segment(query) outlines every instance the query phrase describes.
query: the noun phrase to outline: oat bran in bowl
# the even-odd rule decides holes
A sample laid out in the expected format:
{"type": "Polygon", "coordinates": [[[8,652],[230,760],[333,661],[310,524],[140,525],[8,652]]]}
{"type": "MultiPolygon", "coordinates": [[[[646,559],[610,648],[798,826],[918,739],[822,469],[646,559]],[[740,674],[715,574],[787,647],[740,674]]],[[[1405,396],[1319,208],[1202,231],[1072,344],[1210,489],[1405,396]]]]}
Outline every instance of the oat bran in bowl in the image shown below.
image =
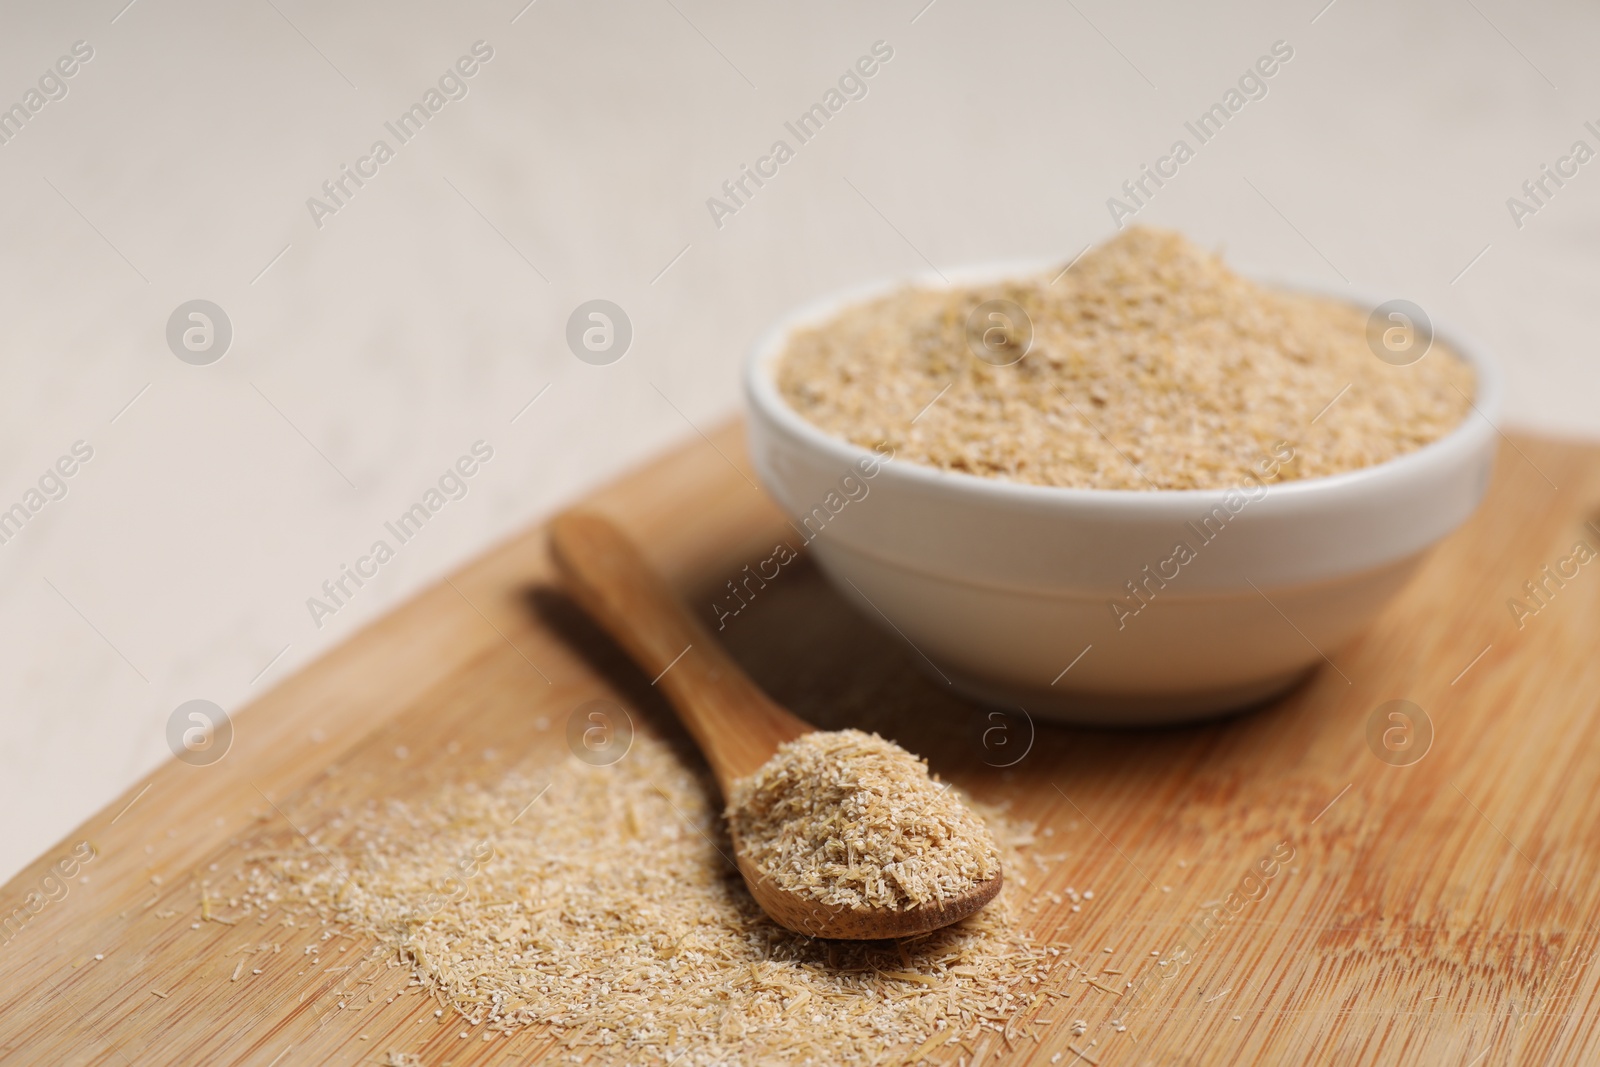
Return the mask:
{"type": "Polygon", "coordinates": [[[759,342],[745,366],[751,452],[757,470],[838,590],[868,616],[906,639],[930,673],[981,699],[1081,722],[1137,724],[1207,716],[1267,699],[1325,661],[1399,590],[1432,544],[1466,519],[1483,495],[1493,457],[1501,385],[1494,365],[1458,333],[1436,325],[1424,356],[1402,367],[1378,358],[1366,339],[1373,299],[1256,284],[1175,234],[1134,227],[1063,272],[1063,264],[977,268],[940,279],[880,285],[823,301],[784,319],[759,342]]]}

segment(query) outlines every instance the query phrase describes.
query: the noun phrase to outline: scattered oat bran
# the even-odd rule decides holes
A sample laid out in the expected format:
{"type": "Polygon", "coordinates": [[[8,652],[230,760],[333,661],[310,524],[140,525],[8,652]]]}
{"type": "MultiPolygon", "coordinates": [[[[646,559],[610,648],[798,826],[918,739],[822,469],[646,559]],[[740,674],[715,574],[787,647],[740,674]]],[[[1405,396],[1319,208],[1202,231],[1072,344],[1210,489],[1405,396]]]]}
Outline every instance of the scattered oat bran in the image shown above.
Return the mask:
{"type": "MultiPolygon", "coordinates": [[[[388,799],[330,813],[310,841],[290,836],[278,821],[266,820],[245,848],[243,906],[265,923],[289,920],[331,936],[366,934],[412,970],[415,984],[467,1023],[518,1036],[528,1049],[550,1048],[597,1063],[810,1064],[946,1061],[989,1040],[1012,1039],[1041,1008],[1064,963],[1020,929],[1003,894],[983,911],[952,927],[899,942],[828,942],[789,933],[762,914],[728,859],[731,849],[712,784],[663,743],[641,730],[623,763],[593,768],[572,760],[547,768],[515,770],[489,784],[442,785],[422,798],[388,799]],[[528,799],[548,787],[548,814],[513,821],[528,799]],[[493,849],[474,875],[464,861],[485,854],[482,841],[493,849]]],[[[1021,869],[1012,846],[1028,835],[996,814],[987,819],[1007,863],[1021,869]]]]}
{"type": "Polygon", "coordinates": [[[1367,312],[1341,302],[1269,289],[1234,274],[1220,260],[1175,233],[1133,226],[1061,274],[945,291],[908,289],[848,310],[827,323],[796,334],[777,368],[778,389],[799,414],[828,433],[870,448],[886,442],[906,461],[1013,482],[1086,488],[1145,489],[1224,488],[1239,484],[1279,440],[1291,444],[1295,458],[1275,476],[1284,481],[1360,469],[1403,455],[1446,434],[1464,419],[1475,391],[1475,373],[1438,340],[1418,363],[1398,368],[1376,358],[1366,341],[1367,312]],[[1019,304],[1033,323],[1032,349],[1013,366],[994,366],[975,357],[968,345],[968,316],[982,301],[999,298],[1019,304]]]}
{"type": "Polygon", "coordinates": [[[953,790],[931,779],[926,763],[879,735],[852,730],[811,732],[785,744],[754,775],[733,783],[727,810],[730,828],[747,856],[779,888],[826,905],[901,910],[965,896],[1000,873],[999,853],[982,820],[967,808],[953,790]]]}

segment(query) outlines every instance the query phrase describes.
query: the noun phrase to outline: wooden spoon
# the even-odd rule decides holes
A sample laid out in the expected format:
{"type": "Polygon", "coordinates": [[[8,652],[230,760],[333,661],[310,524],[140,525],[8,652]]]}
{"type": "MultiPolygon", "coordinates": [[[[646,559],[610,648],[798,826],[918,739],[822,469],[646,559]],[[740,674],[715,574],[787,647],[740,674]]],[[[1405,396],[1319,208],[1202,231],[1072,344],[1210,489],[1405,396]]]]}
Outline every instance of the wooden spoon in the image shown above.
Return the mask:
{"type": "MultiPolygon", "coordinates": [[[[579,511],[557,517],[551,528],[551,550],[573,597],[621,645],[667,697],[706,758],[725,798],[733,782],[756,772],[782,744],[815,729],[770,700],[734,662],[710,633],[683,607],[626,536],[606,519],[579,511]]],[[[919,934],[956,922],[986,905],[999,891],[1003,878],[998,874],[962,898],[900,910],[825,905],[779,888],[748,859],[736,837],[732,842],[737,864],[754,899],[770,917],[790,930],[812,936],[846,939],[898,938],[919,934]]]]}

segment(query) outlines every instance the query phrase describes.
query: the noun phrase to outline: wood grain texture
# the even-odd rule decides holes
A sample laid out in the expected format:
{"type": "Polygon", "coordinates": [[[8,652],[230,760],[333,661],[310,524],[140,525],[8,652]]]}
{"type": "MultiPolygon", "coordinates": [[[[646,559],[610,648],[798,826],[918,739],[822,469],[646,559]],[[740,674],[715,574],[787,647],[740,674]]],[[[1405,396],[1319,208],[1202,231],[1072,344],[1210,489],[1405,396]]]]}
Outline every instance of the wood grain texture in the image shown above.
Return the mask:
{"type": "MultiPolygon", "coordinates": [[[[918,672],[915,652],[848,609],[803,558],[785,566],[716,635],[774,699],[819,727],[878,727],[984,801],[1007,804],[1065,858],[1006,885],[1040,939],[1067,944],[1088,973],[1059,970],[1062,994],[990,1062],[1025,1064],[1098,1064],[1600,1063],[1600,802],[1600,562],[1587,564],[1516,619],[1506,604],[1600,525],[1600,448],[1519,437],[1502,453],[1486,506],[1436,551],[1404,595],[1349,647],[1326,650],[1349,681],[1326,668],[1274,705],[1228,721],[1162,731],[1110,732],[1037,726],[964,703],[918,672]],[[1382,762],[1366,739],[1374,708],[1398,698],[1424,708],[1435,732],[1426,757],[1407,767],[1382,762]]],[[[125,794],[0,889],[0,921],[15,915],[0,947],[0,1061],[38,1064],[381,1063],[389,1050],[415,1054],[428,1065],[533,1062],[556,1052],[607,1062],[598,1047],[558,1048],[532,1032],[491,1040],[405,989],[406,970],[381,963],[345,971],[305,964],[303,937],[202,919],[208,879],[241,863],[237,842],[246,828],[276,824],[286,838],[322,827],[328,813],[306,799],[424,798],[444,781],[491,780],[514,758],[569,759],[560,724],[583,701],[604,696],[627,705],[643,730],[671,731],[670,717],[645,679],[557,593],[542,529],[499,546],[239,713],[233,751],[209,768],[173,762],[125,794]],[[48,871],[83,841],[96,850],[59,899],[48,871]]],[[[618,521],[711,625],[726,582],[798,537],[750,482],[733,426],[598,493],[588,505],[618,521]]]]}

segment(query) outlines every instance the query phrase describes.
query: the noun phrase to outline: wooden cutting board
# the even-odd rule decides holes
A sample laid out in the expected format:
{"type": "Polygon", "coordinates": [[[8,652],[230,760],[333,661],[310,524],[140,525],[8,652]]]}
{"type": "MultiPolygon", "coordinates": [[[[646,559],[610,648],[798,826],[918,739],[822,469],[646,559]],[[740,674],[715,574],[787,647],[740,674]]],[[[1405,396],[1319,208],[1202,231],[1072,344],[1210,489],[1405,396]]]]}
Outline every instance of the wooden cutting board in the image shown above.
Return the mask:
{"type": "MultiPolygon", "coordinates": [[[[1587,565],[1518,619],[1507,604],[1570,552],[1577,539],[1599,544],[1600,448],[1519,437],[1503,448],[1489,497],[1474,519],[1439,548],[1401,598],[1354,643],[1331,654],[1344,676],[1327,668],[1273,706],[1225,722],[1154,732],[1089,731],[1007,720],[1003,760],[990,716],[918,675],[905,643],[854,614],[804,561],[792,564],[723,632],[734,655],[782,702],[821,725],[868,724],[887,693],[926,708],[895,736],[973,794],[1042,824],[1067,858],[1023,889],[1043,906],[1028,912],[1036,936],[1099,949],[1142,991],[1123,1032],[1097,1024],[1124,1012],[1118,996],[1080,983],[1020,1044],[986,1063],[1078,1063],[1115,1064],[1600,1063],[1600,563],[1587,565]],[[1426,712],[1434,738],[1420,762],[1392,766],[1368,738],[1374,708],[1399,698],[1426,712]],[[1186,965],[1151,958],[1187,942],[1186,965]],[[1066,886],[1096,891],[1074,910],[1066,886]],[[1083,1039],[1069,1032],[1075,1017],[1097,1026],[1083,1039]]],[[[599,695],[624,701],[646,730],[666,720],[647,683],[553,591],[543,530],[529,530],[432,588],[237,714],[233,749],[212,767],[169,763],[77,829],[0,889],[0,1061],[47,1064],[378,1064],[394,1049],[433,1065],[539,1061],[553,1048],[532,1032],[494,1041],[460,1040],[461,1021],[436,1018],[425,996],[384,999],[406,982],[405,968],[389,968],[352,993],[352,979],[260,952],[260,930],[203,919],[200,884],[210,870],[237,866],[239,834],[259,820],[281,818],[310,833],[326,815],[303,801],[312,785],[351,801],[396,795],[418,798],[461,766],[440,756],[454,743],[487,757],[470,772],[490,781],[509,758],[570,759],[561,730],[534,728],[599,695]],[[89,851],[61,897],[49,870],[89,851]]],[[[795,536],[752,482],[735,425],[689,445],[593,496],[592,505],[621,522],[706,617],[724,582],[795,536]]],[[[606,1060],[598,1047],[560,1052],[606,1060]]]]}

